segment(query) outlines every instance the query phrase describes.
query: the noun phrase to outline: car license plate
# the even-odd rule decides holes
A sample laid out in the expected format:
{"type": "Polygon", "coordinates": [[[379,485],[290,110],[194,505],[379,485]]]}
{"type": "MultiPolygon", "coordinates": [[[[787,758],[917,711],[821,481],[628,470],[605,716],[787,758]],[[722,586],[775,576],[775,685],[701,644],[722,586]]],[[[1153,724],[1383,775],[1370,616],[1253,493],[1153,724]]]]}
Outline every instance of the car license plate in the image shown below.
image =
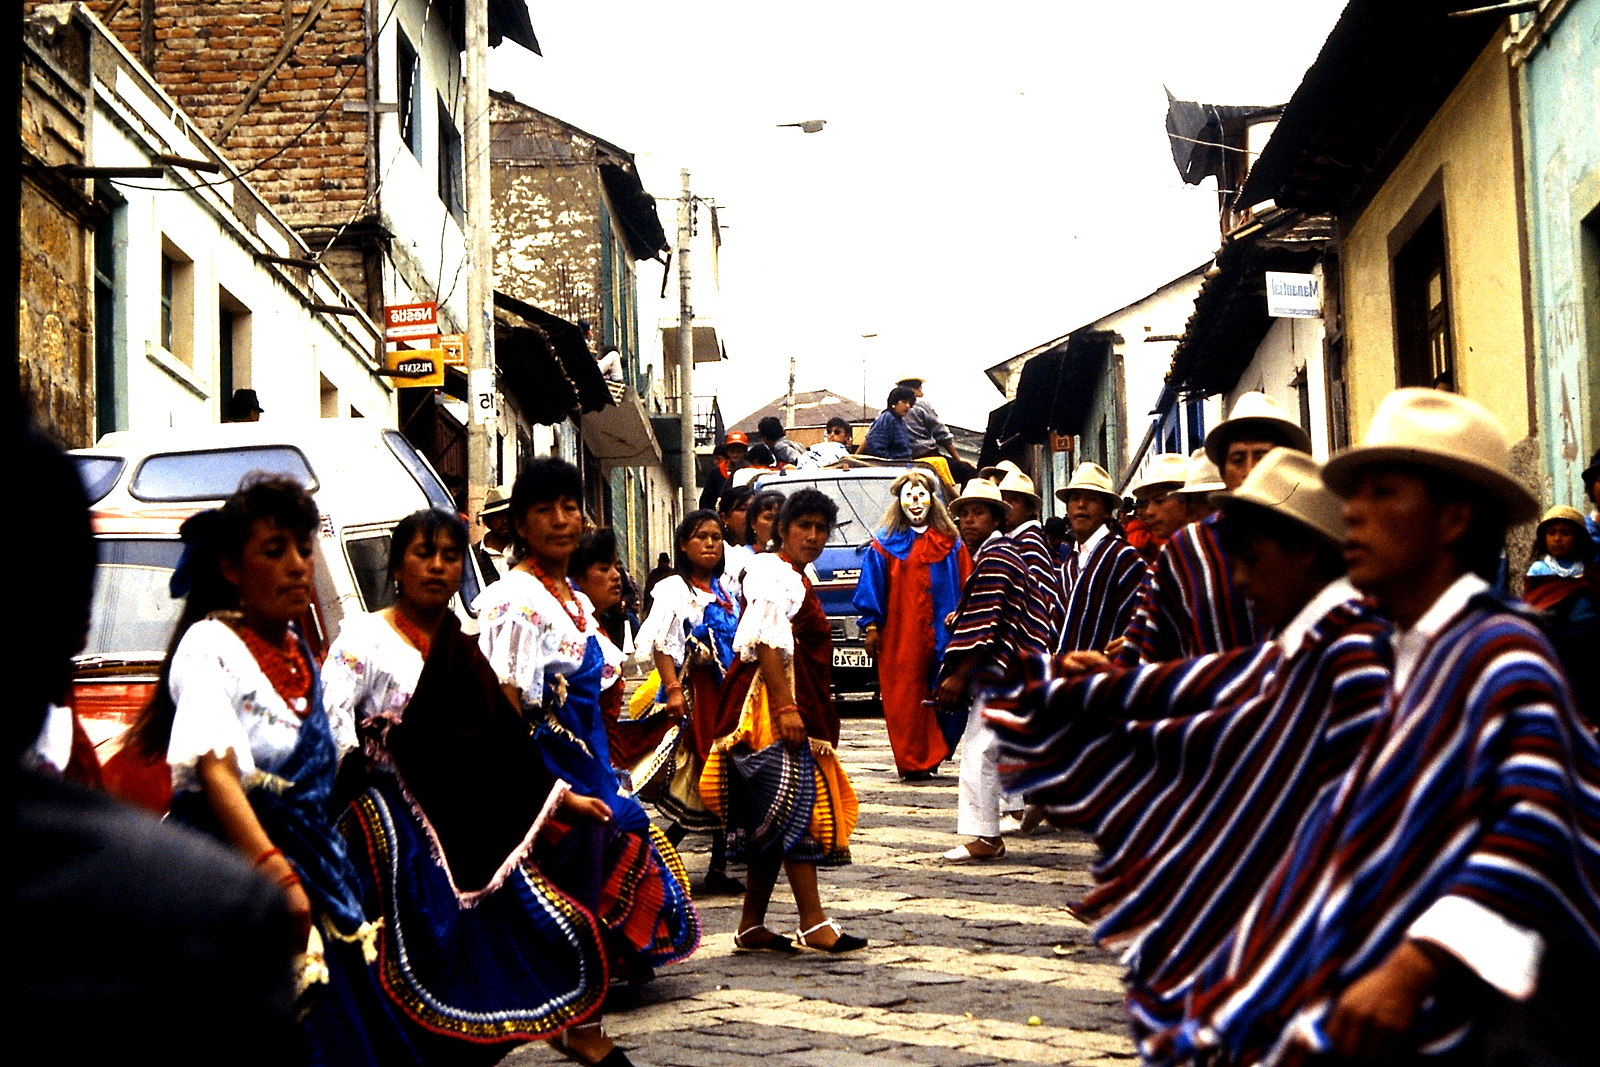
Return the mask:
{"type": "Polygon", "coordinates": [[[839,667],[868,668],[873,666],[873,658],[862,648],[845,648],[835,647],[832,651],[832,666],[839,667]]]}

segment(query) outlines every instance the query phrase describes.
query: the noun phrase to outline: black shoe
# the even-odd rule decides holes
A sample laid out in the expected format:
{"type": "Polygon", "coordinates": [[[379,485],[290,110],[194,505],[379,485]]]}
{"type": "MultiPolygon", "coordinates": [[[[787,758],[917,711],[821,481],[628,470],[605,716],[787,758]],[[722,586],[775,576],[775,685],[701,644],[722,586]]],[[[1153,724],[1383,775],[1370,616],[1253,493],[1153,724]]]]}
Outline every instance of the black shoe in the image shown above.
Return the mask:
{"type": "Polygon", "coordinates": [[[708,871],[696,888],[699,893],[708,896],[735,896],[742,895],[745,891],[745,884],[720,870],[708,871]]]}

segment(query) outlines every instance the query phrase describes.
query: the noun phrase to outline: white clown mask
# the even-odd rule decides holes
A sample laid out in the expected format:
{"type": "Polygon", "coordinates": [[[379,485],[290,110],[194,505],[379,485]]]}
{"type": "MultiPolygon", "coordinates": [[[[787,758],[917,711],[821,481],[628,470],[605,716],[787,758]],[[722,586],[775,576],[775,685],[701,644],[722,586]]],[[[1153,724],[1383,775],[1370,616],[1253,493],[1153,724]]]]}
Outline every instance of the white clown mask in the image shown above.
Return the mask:
{"type": "Polygon", "coordinates": [[[927,524],[932,498],[930,491],[919,481],[909,480],[901,488],[899,494],[900,505],[907,520],[913,526],[921,527],[927,524]]]}

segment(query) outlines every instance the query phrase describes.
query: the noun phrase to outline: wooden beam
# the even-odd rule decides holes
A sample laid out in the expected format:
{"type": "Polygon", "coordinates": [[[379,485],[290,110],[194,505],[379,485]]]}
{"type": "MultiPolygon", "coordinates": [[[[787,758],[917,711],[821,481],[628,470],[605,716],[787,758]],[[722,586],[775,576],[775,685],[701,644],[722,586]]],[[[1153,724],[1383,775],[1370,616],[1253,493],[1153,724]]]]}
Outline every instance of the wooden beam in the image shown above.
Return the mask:
{"type": "Polygon", "coordinates": [[[253,83],[240,103],[218,129],[214,139],[219,143],[225,142],[231,131],[254,103],[269,81],[277,72],[301,40],[328,5],[329,0],[315,0],[300,22],[288,36],[279,51],[253,83]]]}

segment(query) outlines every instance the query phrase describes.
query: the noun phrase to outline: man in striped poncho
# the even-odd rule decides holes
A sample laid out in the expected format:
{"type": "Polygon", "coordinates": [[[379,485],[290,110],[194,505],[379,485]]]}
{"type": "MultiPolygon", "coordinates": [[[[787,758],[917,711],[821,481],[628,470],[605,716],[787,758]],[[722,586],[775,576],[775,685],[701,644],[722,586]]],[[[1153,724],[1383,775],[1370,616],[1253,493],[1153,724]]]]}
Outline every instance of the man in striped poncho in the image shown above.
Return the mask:
{"type": "Polygon", "coordinates": [[[1101,850],[1094,891],[1073,907],[1103,944],[1123,950],[1130,965],[1127,1006],[1143,1051],[1155,1063],[1181,1023],[1185,993],[1228,937],[1289,843],[1304,809],[1347,770],[1365,727],[1374,720],[1388,675],[1382,650],[1382,623],[1360,604],[1343,574],[1341,503],[1321,485],[1317,464],[1303,453],[1277,448],[1261,461],[1237,492],[1223,495],[1223,541],[1237,563],[1235,579],[1276,640],[1206,657],[1068,678],[1077,668],[1105,667],[1104,656],[1072,654],[988,702],[989,721],[1000,735],[1006,783],[1046,809],[1052,820],[1089,829],[1101,850]]]}
{"type": "MultiPolygon", "coordinates": [[[[1196,656],[1254,644],[1261,636],[1244,600],[1233,589],[1230,562],[1220,546],[1214,515],[1176,530],[1153,566],[1118,657],[1120,663],[1132,665],[1196,656]]],[[[1228,418],[1206,436],[1205,453],[1219,469],[1226,489],[1235,491],[1258,461],[1275,446],[1310,452],[1310,435],[1286,416],[1279,405],[1261,392],[1242,394],[1228,418]]]]}
{"type": "MultiPolygon", "coordinates": [[[[1014,466],[1001,470],[996,494],[1004,505],[1009,536],[989,543],[981,552],[952,619],[936,700],[947,713],[968,706],[974,680],[1000,674],[1018,655],[1048,655],[1058,646],[1064,623],[1064,599],[1059,570],[1051,556],[1038,519],[1040,500],[1031,479],[1014,466]]],[[[965,739],[961,764],[958,832],[973,839],[943,854],[952,863],[1004,857],[1005,847],[999,826],[1002,797],[995,765],[994,735],[980,724],[965,739]]],[[[982,479],[974,479],[957,505],[975,504],[982,479]]]]}
{"type": "MultiPolygon", "coordinates": [[[[1321,1052],[1359,1063],[1387,1059],[1477,1062],[1484,1058],[1484,1032],[1537,992],[1572,996],[1600,967],[1600,748],[1578,719],[1549,643],[1530,621],[1493,595],[1478,573],[1495,565],[1507,523],[1533,518],[1537,502],[1510,473],[1504,433],[1480,405],[1451,393],[1399,389],[1379,404],[1364,444],[1331,459],[1324,476],[1346,500],[1348,576],[1392,618],[1393,675],[1383,706],[1338,788],[1318,797],[1229,948],[1197,986],[1177,1048],[1215,1049],[1229,1062],[1299,1062],[1321,1052]],[[1551,972],[1571,974],[1572,980],[1549,982],[1551,972]]],[[[1576,1018],[1568,1033],[1548,1023],[1524,1031],[1541,1062],[1579,1061],[1576,1018]]]]}
{"type": "Polygon", "coordinates": [[[1107,472],[1098,465],[1087,461],[1077,468],[1067,486],[1056,491],[1066,508],[1066,517],[1073,541],[1064,565],[1063,584],[1066,594],[1065,627],[1059,651],[1102,650],[1127,629],[1147,568],[1143,557],[1110,525],[1120,501],[1107,472]]]}

